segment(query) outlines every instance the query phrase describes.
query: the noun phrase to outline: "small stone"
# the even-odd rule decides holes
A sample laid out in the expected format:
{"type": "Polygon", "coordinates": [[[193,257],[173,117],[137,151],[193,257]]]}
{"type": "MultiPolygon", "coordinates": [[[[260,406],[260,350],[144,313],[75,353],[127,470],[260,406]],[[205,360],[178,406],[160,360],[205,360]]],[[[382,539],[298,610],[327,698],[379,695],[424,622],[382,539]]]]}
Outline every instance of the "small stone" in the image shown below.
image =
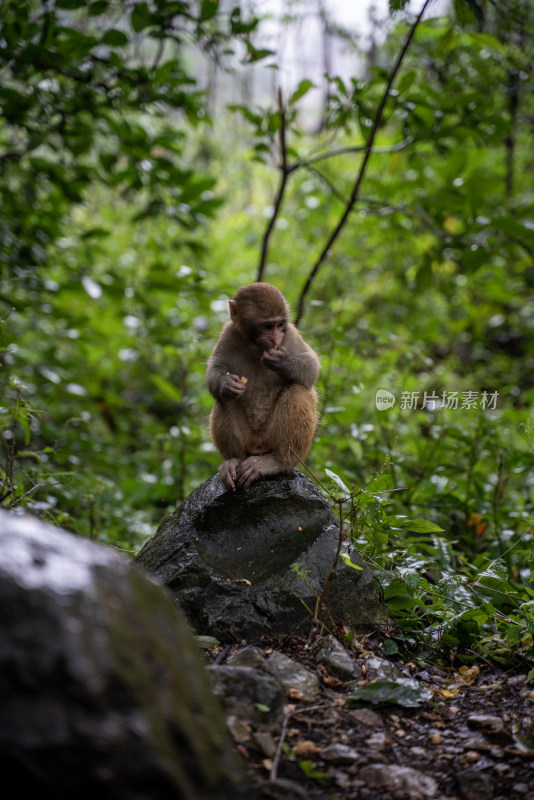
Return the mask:
{"type": "Polygon", "coordinates": [[[517,784],[513,785],[512,789],[519,794],[523,794],[523,795],[527,793],[529,789],[528,785],[524,783],[515,783],[517,784]]]}
{"type": "Polygon", "coordinates": [[[226,721],[227,727],[234,741],[239,743],[248,742],[251,736],[251,726],[239,718],[231,714],[226,721]]]}
{"type": "Polygon", "coordinates": [[[500,717],[492,715],[482,714],[484,715],[470,715],[467,719],[469,726],[487,733],[495,733],[504,730],[504,722],[500,717]]]}
{"type": "Polygon", "coordinates": [[[235,716],[246,721],[274,721],[283,713],[283,688],[280,682],[273,676],[261,670],[250,667],[224,665],[222,666],[211,666],[207,668],[211,678],[214,692],[222,701],[229,716],[235,716]]]}
{"type": "Polygon", "coordinates": [[[395,735],[399,738],[404,738],[407,734],[405,730],[400,728],[396,730],[395,735]]]}
{"type": "Polygon", "coordinates": [[[227,663],[233,666],[238,666],[259,667],[263,665],[266,659],[264,653],[259,647],[253,646],[248,646],[241,649],[228,659],[227,663]]]}
{"type": "Polygon", "coordinates": [[[494,770],[500,775],[501,775],[509,771],[510,767],[508,764],[504,763],[500,762],[502,763],[499,763],[494,766],[494,770]]]}
{"type": "Polygon", "coordinates": [[[478,750],[484,752],[490,751],[491,746],[487,742],[480,739],[473,738],[465,739],[464,746],[465,750],[478,750]]]}
{"type": "Polygon", "coordinates": [[[416,756],[419,757],[424,757],[428,754],[425,748],[417,746],[415,746],[410,748],[412,753],[416,756]]]}
{"type": "Polygon", "coordinates": [[[321,749],[321,756],[327,761],[342,764],[351,764],[359,759],[359,753],[354,749],[348,745],[338,743],[334,743],[321,749]]]}
{"type": "Polygon", "coordinates": [[[382,722],[380,716],[374,711],[370,709],[364,708],[362,709],[356,709],[350,711],[351,718],[367,727],[375,728],[383,723],[382,722]]]}
{"type": "Polygon", "coordinates": [[[480,758],[480,754],[478,752],[474,751],[470,750],[472,751],[467,751],[464,755],[463,760],[468,763],[474,763],[478,762],[480,758]]]}
{"type": "Polygon", "coordinates": [[[324,664],[331,674],[343,681],[351,680],[353,678],[358,678],[361,674],[361,669],[353,660],[338,640],[332,635],[324,636],[320,641],[321,647],[317,654],[316,659],[318,662],[324,664]]]}
{"type": "Polygon", "coordinates": [[[372,764],[359,770],[359,777],[364,780],[369,788],[380,788],[387,787],[388,796],[396,800],[427,800],[436,796],[438,789],[438,785],[434,778],[412,768],[388,764],[372,764]]]}
{"type": "Polygon", "coordinates": [[[283,654],[274,650],[265,662],[264,669],[269,673],[279,680],[286,690],[295,689],[302,693],[305,697],[315,695],[319,690],[319,682],[317,678],[314,674],[283,654]]]}
{"type": "Polygon", "coordinates": [[[493,791],[491,778],[489,774],[477,769],[469,768],[459,773],[457,779],[461,795],[467,800],[490,800],[493,796],[493,791]]]}
{"type": "Polygon", "coordinates": [[[379,752],[385,750],[392,743],[386,734],[382,732],[378,732],[368,737],[367,743],[371,748],[379,752]]]}
{"type": "Polygon", "coordinates": [[[438,732],[434,732],[433,734],[432,732],[430,739],[432,743],[432,744],[437,745],[441,744],[443,740],[443,739],[442,735],[438,732]]]}
{"type": "Polygon", "coordinates": [[[393,664],[386,659],[375,657],[373,657],[366,660],[365,665],[368,680],[372,681],[380,679],[388,679],[393,680],[404,677],[401,671],[393,664]]]}
{"type": "Polygon", "coordinates": [[[256,732],[253,737],[255,743],[267,758],[272,758],[276,755],[277,746],[272,736],[269,732],[256,732]]]}

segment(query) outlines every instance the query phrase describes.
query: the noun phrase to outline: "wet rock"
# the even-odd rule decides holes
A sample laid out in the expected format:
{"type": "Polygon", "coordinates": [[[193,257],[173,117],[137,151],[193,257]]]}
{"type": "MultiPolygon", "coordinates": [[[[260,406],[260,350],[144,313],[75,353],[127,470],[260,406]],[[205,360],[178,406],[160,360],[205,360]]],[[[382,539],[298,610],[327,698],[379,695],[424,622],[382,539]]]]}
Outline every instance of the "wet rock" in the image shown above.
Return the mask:
{"type": "MultiPolygon", "coordinates": [[[[296,469],[287,474],[261,479],[245,491],[227,492],[217,475],[203,483],[163,524],[137,555],[137,562],[167,587],[183,609],[197,633],[214,635],[223,640],[238,640],[262,634],[291,633],[299,623],[309,619],[304,603],[311,609],[315,606],[316,596],[323,588],[334,560],[338,539],[338,523],[326,499],[313,482],[296,469]],[[299,565],[298,573],[293,567],[294,563],[299,565]]],[[[354,549],[350,551],[351,560],[364,569],[356,570],[340,561],[326,601],[328,612],[356,628],[375,627],[386,619],[371,572],[354,549]]]]}
{"type": "Polygon", "coordinates": [[[251,796],[194,638],[184,617],[161,588],[149,581],[130,560],[109,549],[29,518],[0,512],[0,605],[3,614],[0,629],[0,765],[4,784],[16,786],[16,794],[46,800],[94,800],[175,800],[178,796],[197,800],[251,796]]]}
{"type": "Polygon", "coordinates": [[[482,771],[477,768],[469,768],[460,772],[457,777],[458,786],[461,794],[466,800],[490,800],[493,796],[492,780],[489,773],[482,771]]]}
{"type": "Polygon", "coordinates": [[[282,714],[284,694],[281,682],[266,672],[251,667],[223,665],[207,667],[212,680],[214,693],[220,698],[227,715],[234,716],[248,723],[254,723],[279,720],[282,714]]]}
{"type": "Polygon", "coordinates": [[[359,753],[353,748],[348,745],[338,743],[334,743],[321,749],[321,755],[325,761],[341,764],[349,764],[353,763],[359,759],[359,753]]]}
{"type": "Polygon", "coordinates": [[[372,764],[359,770],[359,777],[371,788],[387,788],[388,796],[396,800],[427,800],[436,796],[438,789],[438,784],[433,778],[412,768],[388,764],[372,764]]]}
{"type": "Polygon", "coordinates": [[[286,690],[292,689],[296,689],[305,697],[312,696],[318,692],[320,687],[318,679],[314,674],[283,654],[274,650],[264,664],[264,669],[277,678],[286,690]]]}
{"type": "Polygon", "coordinates": [[[332,635],[324,636],[320,641],[320,648],[317,654],[316,659],[318,663],[322,663],[332,675],[344,681],[358,678],[361,674],[361,669],[353,660],[339,641],[332,635]]]}

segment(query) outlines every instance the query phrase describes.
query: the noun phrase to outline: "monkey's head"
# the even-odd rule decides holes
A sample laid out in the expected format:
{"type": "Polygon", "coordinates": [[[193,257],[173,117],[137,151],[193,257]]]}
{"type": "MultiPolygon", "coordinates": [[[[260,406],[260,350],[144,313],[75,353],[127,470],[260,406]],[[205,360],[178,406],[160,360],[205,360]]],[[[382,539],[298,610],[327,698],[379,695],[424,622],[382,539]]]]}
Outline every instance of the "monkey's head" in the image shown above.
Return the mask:
{"type": "Polygon", "coordinates": [[[230,315],[233,322],[243,337],[252,341],[262,350],[268,350],[280,346],[284,338],[289,320],[289,307],[282,293],[275,287],[267,283],[259,282],[240,288],[236,293],[233,299],[229,301],[230,315]]]}

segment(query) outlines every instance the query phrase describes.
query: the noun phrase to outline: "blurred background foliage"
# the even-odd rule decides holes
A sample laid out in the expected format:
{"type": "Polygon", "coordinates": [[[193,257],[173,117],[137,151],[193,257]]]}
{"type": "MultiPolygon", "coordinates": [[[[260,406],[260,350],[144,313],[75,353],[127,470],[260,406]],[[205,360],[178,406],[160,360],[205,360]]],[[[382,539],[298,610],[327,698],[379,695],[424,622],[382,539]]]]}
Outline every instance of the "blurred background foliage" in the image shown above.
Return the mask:
{"type": "Polygon", "coordinates": [[[533,549],[534,247],[534,4],[529,0],[443,3],[420,22],[389,95],[354,208],[304,293],[309,273],[348,205],[391,70],[416,16],[408,3],[391,2],[387,24],[375,25],[365,46],[353,30],[336,23],[327,3],[288,2],[276,19],[251,2],[117,2],[113,0],[0,0],[0,188],[3,196],[0,224],[0,500],[7,509],[28,511],[83,536],[135,553],[167,513],[219,466],[205,426],[212,403],[204,381],[205,363],[227,314],[226,299],[259,276],[279,286],[300,314],[299,327],[321,355],[321,421],[307,467],[326,486],[333,472],[352,490],[350,534],[379,573],[400,633],[388,646],[497,658],[530,659],[534,629],[533,549]],[[322,59],[319,77],[293,72],[289,83],[272,40],[297,32],[311,15],[316,21],[322,59]],[[345,48],[352,70],[329,71],[335,49],[345,48]],[[395,396],[395,405],[377,409],[375,395],[380,388],[395,396]],[[402,519],[429,519],[434,527],[411,530],[402,519]]]}

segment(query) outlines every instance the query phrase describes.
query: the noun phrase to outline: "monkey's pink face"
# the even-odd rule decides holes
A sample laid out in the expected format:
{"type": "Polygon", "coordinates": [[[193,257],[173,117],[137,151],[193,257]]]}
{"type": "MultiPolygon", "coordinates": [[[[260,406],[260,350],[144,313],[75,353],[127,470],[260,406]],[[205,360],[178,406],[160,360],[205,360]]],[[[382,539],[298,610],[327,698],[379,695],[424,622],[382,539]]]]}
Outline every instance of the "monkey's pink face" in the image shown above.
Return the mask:
{"type": "Polygon", "coordinates": [[[256,331],[255,343],[260,349],[267,350],[280,347],[284,339],[287,328],[287,320],[280,318],[260,322],[257,326],[256,331]]]}

